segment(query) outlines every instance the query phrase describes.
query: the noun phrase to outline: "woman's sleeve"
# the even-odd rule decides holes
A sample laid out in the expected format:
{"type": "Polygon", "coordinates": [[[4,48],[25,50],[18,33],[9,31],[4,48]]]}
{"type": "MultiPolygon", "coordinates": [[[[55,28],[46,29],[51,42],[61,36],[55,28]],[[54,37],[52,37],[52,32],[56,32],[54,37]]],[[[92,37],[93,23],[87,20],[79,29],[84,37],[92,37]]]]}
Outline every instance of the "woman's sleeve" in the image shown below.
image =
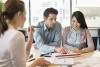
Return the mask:
{"type": "Polygon", "coordinates": [[[94,44],[90,33],[88,29],[86,29],[86,33],[87,43],[88,47],[87,48],[83,48],[82,51],[83,53],[93,51],[94,49],[94,44]]]}
{"type": "Polygon", "coordinates": [[[20,32],[18,32],[12,39],[10,43],[11,43],[10,48],[9,46],[10,50],[9,51],[12,63],[12,67],[26,67],[26,53],[25,49],[26,51],[25,46],[25,40],[24,35],[20,32]]]}

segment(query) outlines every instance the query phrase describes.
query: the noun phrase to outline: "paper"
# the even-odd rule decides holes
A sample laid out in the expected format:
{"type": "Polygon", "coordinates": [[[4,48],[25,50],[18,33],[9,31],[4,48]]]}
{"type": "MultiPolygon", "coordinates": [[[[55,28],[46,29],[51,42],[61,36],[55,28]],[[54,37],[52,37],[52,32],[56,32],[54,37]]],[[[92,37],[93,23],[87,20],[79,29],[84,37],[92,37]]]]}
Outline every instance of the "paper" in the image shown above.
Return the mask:
{"type": "Polygon", "coordinates": [[[74,62],[72,58],[68,58],[60,59],[54,57],[48,58],[45,57],[45,61],[46,60],[52,63],[53,64],[63,64],[70,65],[74,64],[74,62]]]}
{"type": "Polygon", "coordinates": [[[100,51],[97,50],[95,51],[93,56],[96,57],[100,57],[100,51]]]}
{"type": "Polygon", "coordinates": [[[84,67],[100,67],[100,58],[98,57],[88,57],[90,58],[83,59],[75,62],[75,64],[71,67],[81,67],[79,66],[84,67]]]}

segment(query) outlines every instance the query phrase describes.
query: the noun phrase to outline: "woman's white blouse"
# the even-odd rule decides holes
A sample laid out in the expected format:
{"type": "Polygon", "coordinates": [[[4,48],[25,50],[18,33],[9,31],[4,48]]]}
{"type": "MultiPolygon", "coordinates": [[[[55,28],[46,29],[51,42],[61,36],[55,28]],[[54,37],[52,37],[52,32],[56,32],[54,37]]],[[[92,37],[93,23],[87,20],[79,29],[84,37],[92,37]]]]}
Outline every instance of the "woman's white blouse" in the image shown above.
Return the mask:
{"type": "Polygon", "coordinates": [[[0,67],[26,67],[26,57],[25,44],[25,40],[24,35],[20,32],[14,29],[13,26],[9,25],[9,27],[7,31],[2,35],[1,34],[0,41],[0,67]]]}
{"type": "Polygon", "coordinates": [[[72,28],[69,30],[71,31],[71,35],[68,37],[67,42],[70,46],[77,47],[79,49],[81,49],[82,48],[80,44],[80,36],[81,28],[78,28],[80,29],[76,31],[72,28]]]}

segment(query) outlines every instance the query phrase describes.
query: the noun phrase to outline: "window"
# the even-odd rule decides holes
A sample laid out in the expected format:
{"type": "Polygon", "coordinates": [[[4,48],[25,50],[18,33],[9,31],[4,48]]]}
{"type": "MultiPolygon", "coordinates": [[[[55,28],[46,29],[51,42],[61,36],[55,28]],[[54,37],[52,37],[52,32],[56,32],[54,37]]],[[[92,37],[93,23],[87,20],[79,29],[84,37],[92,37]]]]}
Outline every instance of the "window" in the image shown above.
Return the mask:
{"type": "MultiPolygon", "coordinates": [[[[58,12],[57,21],[61,23],[63,28],[66,26],[69,26],[70,24],[70,0],[30,0],[30,6],[31,14],[30,12],[31,16],[29,16],[29,5],[29,0],[22,0],[25,2],[26,12],[27,12],[26,17],[26,21],[24,25],[24,28],[27,28],[28,27],[30,22],[29,21],[29,17],[31,18],[31,25],[37,25],[38,22],[43,21],[43,13],[46,8],[48,8],[52,7],[58,10],[58,12]]],[[[6,0],[3,0],[4,3],[6,0]]]]}
{"type": "Polygon", "coordinates": [[[45,9],[48,8],[52,7],[58,10],[57,21],[61,23],[63,28],[66,26],[69,26],[70,24],[70,0],[30,0],[31,2],[31,23],[32,25],[36,25],[38,22],[43,21],[43,14],[45,9]]]}
{"type": "Polygon", "coordinates": [[[72,0],[72,12],[79,10],[80,11],[84,14],[86,21],[88,27],[96,28],[100,27],[100,1],[98,0],[91,0],[93,1],[89,0],[85,0],[87,1],[81,0],[72,0]]]}
{"type": "MultiPolygon", "coordinates": [[[[72,9],[72,14],[73,12],[78,10],[82,12],[84,14],[86,21],[86,22],[88,26],[89,27],[96,28],[100,27],[100,1],[98,0],[89,0],[83,1],[85,0],[23,0],[25,3],[27,15],[26,13],[26,21],[24,25],[24,28],[26,28],[30,25],[29,24],[33,25],[37,25],[38,22],[43,21],[43,13],[46,8],[52,7],[58,10],[58,12],[57,21],[61,23],[63,28],[67,26],[70,26],[71,22],[70,24],[70,15],[71,13],[70,13],[72,9]],[[30,7],[31,13],[30,11],[31,16],[29,16],[29,1],[30,1],[30,7]],[[73,6],[70,6],[70,2],[72,5],[73,6]],[[30,19],[31,21],[31,22],[29,21],[30,19]]],[[[4,3],[6,0],[3,0],[4,3]]]]}

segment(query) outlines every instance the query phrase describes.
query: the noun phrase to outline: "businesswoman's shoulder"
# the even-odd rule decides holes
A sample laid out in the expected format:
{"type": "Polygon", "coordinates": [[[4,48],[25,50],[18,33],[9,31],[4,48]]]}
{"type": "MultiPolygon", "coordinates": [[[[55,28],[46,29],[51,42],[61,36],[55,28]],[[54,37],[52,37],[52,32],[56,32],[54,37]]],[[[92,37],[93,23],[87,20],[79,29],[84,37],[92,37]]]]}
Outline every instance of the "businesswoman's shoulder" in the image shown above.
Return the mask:
{"type": "Polygon", "coordinates": [[[16,30],[12,30],[12,34],[13,33],[11,37],[13,37],[11,39],[15,41],[20,41],[21,39],[21,41],[26,39],[25,38],[22,32],[16,30]]]}
{"type": "Polygon", "coordinates": [[[88,28],[82,28],[82,31],[80,32],[87,34],[85,33],[90,33],[88,28]]]}
{"type": "Polygon", "coordinates": [[[71,28],[71,26],[68,26],[64,28],[64,31],[69,31],[71,28]]]}

